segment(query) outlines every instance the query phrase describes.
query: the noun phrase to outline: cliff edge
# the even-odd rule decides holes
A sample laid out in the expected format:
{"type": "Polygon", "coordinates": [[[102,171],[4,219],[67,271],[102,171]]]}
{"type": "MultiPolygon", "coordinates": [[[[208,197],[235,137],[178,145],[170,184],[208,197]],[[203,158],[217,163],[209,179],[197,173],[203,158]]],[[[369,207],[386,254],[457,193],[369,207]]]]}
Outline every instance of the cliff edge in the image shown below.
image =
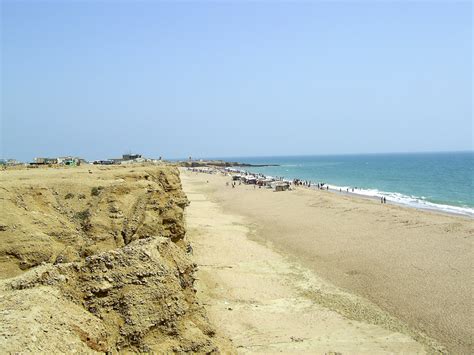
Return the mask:
{"type": "Polygon", "coordinates": [[[208,320],[204,308],[196,300],[194,284],[196,267],[189,255],[192,250],[185,237],[183,211],[188,202],[182,190],[177,168],[163,166],[53,168],[2,171],[0,194],[3,209],[0,218],[0,352],[27,352],[46,351],[61,352],[172,351],[215,352],[229,347],[229,343],[218,336],[208,320]]]}

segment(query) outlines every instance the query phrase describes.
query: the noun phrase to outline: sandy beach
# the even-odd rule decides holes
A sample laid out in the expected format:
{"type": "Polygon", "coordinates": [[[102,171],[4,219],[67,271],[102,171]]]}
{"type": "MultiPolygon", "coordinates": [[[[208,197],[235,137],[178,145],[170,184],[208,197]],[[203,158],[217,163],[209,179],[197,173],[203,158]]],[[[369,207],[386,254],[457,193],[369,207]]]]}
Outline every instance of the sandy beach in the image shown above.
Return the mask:
{"type": "Polygon", "coordinates": [[[300,188],[284,193],[241,185],[233,189],[225,184],[231,179],[223,176],[191,173],[181,169],[183,187],[191,202],[187,212],[188,236],[194,245],[197,262],[200,266],[201,297],[207,298],[211,320],[217,323],[242,351],[280,351],[405,352],[416,353],[442,350],[439,343],[450,353],[472,353],[473,318],[472,279],[473,272],[472,251],[473,224],[472,219],[414,210],[393,205],[382,205],[377,201],[300,188]],[[274,324],[287,325],[295,331],[286,334],[274,324]],[[263,306],[260,314],[249,310],[251,306],[263,306]],[[330,330],[331,326],[342,331],[339,335],[330,330]],[[268,312],[272,303],[279,311],[268,312]],[[271,324],[258,329],[255,324],[271,324]],[[358,331],[362,331],[368,338],[360,337],[358,331]],[[265,327],[274,338],[265,335],[265,327]],[[274,305],[287,299],[288,304],[274,305]],[[338,344],[331,349],[323,345],[338,344]],[[254,302],[235,302],[240,299],[254,302]],[[320,329],[326,327],[327,334],[320,329]]]}

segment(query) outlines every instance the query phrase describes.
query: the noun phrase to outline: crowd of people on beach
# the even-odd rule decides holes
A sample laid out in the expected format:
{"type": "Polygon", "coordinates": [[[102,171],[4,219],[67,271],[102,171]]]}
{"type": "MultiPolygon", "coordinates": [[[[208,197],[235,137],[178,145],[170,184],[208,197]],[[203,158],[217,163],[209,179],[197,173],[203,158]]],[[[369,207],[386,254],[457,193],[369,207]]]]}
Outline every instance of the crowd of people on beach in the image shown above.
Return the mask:
{"type": "Polygon", "coordinates": [[[301,186],[311,188],[312,185],[314,189],[315,188],[322,190],[329,190],[329,185],[325,184],[327,183],[321,182],[315,183],[311,181],[298,179],[299,178],[295,178],[292,182],[294,186],[301,186]]]}
{"type": "MultiPolygon", "coordinates": [[[[295,178],[292,180],[287,180],[283,177],[279,176],[275,177],[271,177],[260,173],[252,173],[246,170],[227,168],[217,168],[202,167],[198,168],[188,168],[189,171],[211,174],[219,173],[226,176],[230,175],[233,176],[237,175],[247,177],[255,177],[250,184],[253,184],[254,188],[260,188],[266,186],[265,182],[271,180],[275,182],[284,182],[293,187],[299,186],[303,187],[329,191],[330,189],[329,185],[324,182],[318,182],[316,183],[312,181],[295,178]]],[[[347,187],[345,193],[355,193],[356,190],[362,190],[358,187],[347,187]]],[[[238,178],[237,182],[233,180],[230,184],[232,188],[242,184],[242,180],[238,178]]],[[[387,200],[385,196],[380,197],[381,204],[386,204],[387,200]]],[[[339,192],[343,194],[342,188],[339,188],[339,192]]],[[[226,182],[226,186],[230,186],[228,182],[226,182]]]]}

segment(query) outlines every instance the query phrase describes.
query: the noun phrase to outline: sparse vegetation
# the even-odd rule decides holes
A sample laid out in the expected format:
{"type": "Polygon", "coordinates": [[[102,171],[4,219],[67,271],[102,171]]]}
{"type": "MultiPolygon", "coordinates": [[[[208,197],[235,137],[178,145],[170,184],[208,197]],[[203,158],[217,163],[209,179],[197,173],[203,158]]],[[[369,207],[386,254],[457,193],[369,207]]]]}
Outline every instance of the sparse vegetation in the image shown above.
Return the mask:
{"type": "Polygon", "coordinates": [[[91,229],[92,226],[90,222],[90,218],[91,214],[89,210],[87,209],[76,213],[75,212],[74,218],[78,220],[80,224],[83,231],[86,232],[91,229]]]}
{"type": "Polygon", "coordinates": [[[78,197],[78,199],[85,199],[86,197],[86,195],[84,194],[79,194],[78,197]]]}
{"type": "Polygon", "coordinates": [[[103,188],[103,186],[99,186],[97,187],[93,187],[91,190],[91,196],[99,196],[100,193],[103,188]]]}
{"type": "Polygon", "coordinates": [[[87,208],[86,210],[81,211],[74,214],[74,218],[80,221],[81,223],[85,223],[90,217],[90,212],[87,208]]]}
{"type": "Polygon", "coordinates": [[[65,195],[65,199],[69,199],[74,198],[75,195],[72,193],[68,193],[65,195]]]}

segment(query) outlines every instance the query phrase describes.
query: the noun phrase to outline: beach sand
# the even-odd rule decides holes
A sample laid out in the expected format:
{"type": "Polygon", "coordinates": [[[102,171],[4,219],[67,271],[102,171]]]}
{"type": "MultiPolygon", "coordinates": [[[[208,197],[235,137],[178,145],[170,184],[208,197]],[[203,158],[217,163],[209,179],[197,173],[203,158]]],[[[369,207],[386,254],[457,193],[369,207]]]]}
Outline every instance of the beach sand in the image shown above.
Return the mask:
{"type": "Polygon", "coordinates": [[[429,353],[439,348],[436,343],[444,345],[450,353],[472,353],[473,313],[472,283],[473,279],[472,238],[474,234],[472,219],[439,214],[391,205],[382,205],[377,201],[302,188],[286,192],[278,192],[241,185],[233,189],[224,183],[231,180],[224,176],[191,173],[183,169],[181,175],[183,186],[191,202],[187,212],[188,236],[195,247],[196,260],[201,266],[201,297],[207,299],[211,320],[217,323],[241,351],[249,351],[384,352],[421,352],[420,343],[429,353]],[[424,334],[437,340],[432,342],[424,334]]]}

